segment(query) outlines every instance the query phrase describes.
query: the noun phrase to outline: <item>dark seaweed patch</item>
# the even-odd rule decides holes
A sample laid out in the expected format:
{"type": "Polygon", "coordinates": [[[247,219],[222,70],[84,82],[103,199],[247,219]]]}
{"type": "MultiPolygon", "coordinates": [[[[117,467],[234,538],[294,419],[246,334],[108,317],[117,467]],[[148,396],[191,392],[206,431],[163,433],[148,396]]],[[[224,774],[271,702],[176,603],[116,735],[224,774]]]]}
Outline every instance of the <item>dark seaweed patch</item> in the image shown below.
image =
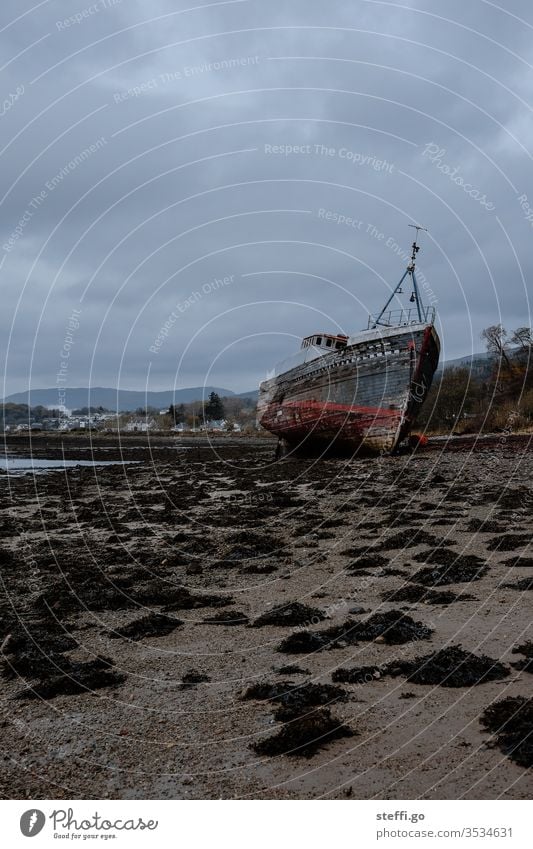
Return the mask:
{"type": "Polygon", "coordinates": [[[468,568],[478,568],[484,565],[484,560],[476,555],[469,555],[459,554],[449,549],[440,548],[424,551],[412,556],[418,562],[435,564],[452,567],[457,566],[468,568]]]}
{"type": "Polygon", "coordinates": [[[266,700],[275,702],[280,705],[274,715],[276,720],[288,721],[300,716],[312,708],[346,700],[348,694],[344,689],[332,685],[311,683],[296,685],[292,682],[284,682],[266,683],[253,685],[246,690],[242,697],[244,699],[266,700]]]}
{"type": "Polygon", "coordinates": [[[75,662],[63,657],[61,671],[55,670],[55,674],[46,675],[37,683],[27,688],[18,694],[17,698],[26,699],[41,698],[47,700],[63,695],[72,695],[89,692],[106,687],[116,687],[125,681],[125,676],[113,671],[113,661],[105,657],[99,656],[95,659],[87,662],[75,662]]]}
{"type": "Polygon", "coordinates": [[[224,607],[234,602],[232,596],[224,596],[213,594],[197,594],[193,593],[183,586],[176,587],[166,584],[167,591],[166,596],[161,595],[157,595],[160,602],[165,603],[164,612],[170,612],[174,610],[183,610],[196,609],[204,607],[224,607]]]}
{"type": "Polygon", "coordinates": [[[201,683],[208,682],[211,680],[209,676],[196,670],[192,669],[185,673],[182,677],[181,689],[186,689],[193,688],[196,684],[201,683]]]}
{"type": "Polygon", "coordinates": [[[26,632],[19,626],[6,643],[4,650],[4,661],[1,675],[6,678],[12,678],[17,674],[24,677],[37,678],[43,675],[52,674],[66,662],[63,653],[77,647],[78,643],[69,635],[54,627],[55,622],[52,620],[45,623],[33,624],[26,632]]]}
{"type": "Polygon", "coordinates": [[[529,535],[509,534],[502,534],[493,538],[487,542],[487,548],[491,551],[512,551],[525,546],[530,542],[531,538],[529,535]]]}
{"type": "Polygon", "coordinates": [[[533,577],[527,577],[519,580],[514,583],[507,583],[503,585],[504,587],[514,589],[521,591],[526,591],[533,590],[533,577]]]}
{"type": "Polygon", "coordinates": [[[275,669],[276,673],[279,674],[291,675],[298,674],[310,674],[309,670],[302,668],[295,664],[289,664],[275,669]]]}
{"type": "Polygon", "coordinates": [[[356,629],[356,640],[371,641],[381,637],[387,644],[403,644],[415,640],[429,639],[432,633],[432,629],[397,610],[392,610],[387,612],[375,614],[365,621],[357,624],[356,629]]]}
{"type": "Polygon", "coordinates": [[[520,670],[533,673],[533,641],[528,641],[512,649],[513,654],[523,654],[525,658],[512,664],[513,667],[520,670]]]}
{"type": "Polygon", "coordinates": [[[507,524],[501,522],[487,519],[483,520],[484,519],[473,518],[467,523],[466,530],[470,532],[495,533],[499,533],[505,531],[507,527],[507,524]]]}
{"type": "Polygon", "coordinates": [[[342,647],[348,644],[354,644],[359,641],[371,641],[379,639],[388,644],[401,644],[414,640],[429,639],[432,630],[420,622],[415,621],[409,616],[399,611],[394,610],[375,614],[365,621],[359,621],[347,620],[344,624],[317,632],[302,631],[292,634],[283,641],[277,651],[288,653],[308,653],[328,648],[342,647]]]}
{"type": "Polygon", "coordinates": [[[261,575],[270,574],[274,572],[278,569],[278,566],[272,563],[253,562],[249,565],[242,568],[241,573],[246,574],[256,574],[261,575]]]}
{"type": "Polygon", "coordinates": [[[277,649],[279,652],[293,654],[309,654],[323,649],[331,642],[324,637],[322,632],[311,632],[303,630],[294,633],[285,638],[277,649]]]}
{"type": "Polygon", "coordinates": [[[350,669],[346,668],[339,668],[333,672],[332,678],[333,682],[344,683],[360,684],[372,682],[380,679],[383,673],[378,666],[364,666],[362,667],[354,667],[350,669]]]}
{"type": "Polygon", "coordinates": [[[382,568],[388,566],[389,560],[381,555],[377,554],[369,554],[367,555],[362,555],[346,566],[346,571],[350,572],[354,572],[366,569],[382,568]]]}
{"type": "Polygon", "coordinates": [[[135,641],[140,640],[146,637],[155,637],[167,635],[171,633],[184,623],[178,619],[173,618],[157,613],[150,613],[148,615],[132,621],[126,625],[108,632],[109,638],[117,638],[121,637],[135,641]]]}
{"type": "Polygon", "coordinates": [[[402,530],[382,542],[378,548],[387,550],[394,549],[403,549],[409,547],[416,547],[424,544],[429,545],[433,545],[439,542],[436,537],[426,532],[414,530],[402,530]]]}
{"type": "Polygon", "coordinates": [[[468,687],[489,681],[501,679],[509,675],[509,669],[498,661],[483,655],[479,656],[463,650],[461,645],[440,650],[423,657],[419,657],[411,661],[394,661],[386,668],[389,675],[405,675],[409,681],[417,684],[432,685],[441,685],[447,687],[468,687]]]}
{"type": "Polygon", "coordinates": [[[498,745],[504,753],[521,766],[528,768],[533,767],[533,699],[527,699],[523,697],[508,697],[491,705],[486,709],[481,717],[481,724],[488,730],[495,734],[498,745]]]}
{"type": "Polygon", "coordinates": [[[325,620],[325,614],[320,609],[307,606],[299,602],[295,601],[283,605],[274,607],[257,618],[253,623],[253,627],[261,627],[269,625],[278,626],[294,626],[313,623],[325,620]]]}
{"type": "Polygon", "coordinates": [[[439,605],[448,605],[458,601],[471,600],[472,596],[468,594],[463,594],[459,595],[451,591],[434,591],[422,585],[414,584],[409,584],[391,593],[383,593],[382,597],[384,600],[391,601],[415,603],[423,603],[439,605]]]}
{"type": "Polygon", "coordinates": [[[449,584],[473,582],[482,578],[488,572],[488,567],[484,565],[476,565],[464,564],[459,558],[454,565],[447,566],[443,565],[429,566],[423,568],[414,573],[411,580],[414,583],[422,584],[426,586],[437,586],[449,584]]]}
{"type": "Polygon", "coordinates": [[[502,565],[506,567],[527,568],[533,568],[533,558],[529,557],[523,557],[519,556],[517,557],[511,558],[503,562],[502,565]]]}
{"type": "Polygon", "coordinates": [[[270,756],[283,755],[311,757],[321,748],[334,740],[353,736],[354,732],[347,726],[331,715],[330,709],[320,708],[305,716],[300,717],[284,725],[279,732],[268,738],[252,745],[254,749],[258,754],[270,756]]]}
{"type": "Polygon", "coordinates": [[[240,611],[228,610],[226,611],[222,611],[203,620],[204,624],[220,625],[231,626],[248,624],[249,620],[245,613],[240,611]]]}

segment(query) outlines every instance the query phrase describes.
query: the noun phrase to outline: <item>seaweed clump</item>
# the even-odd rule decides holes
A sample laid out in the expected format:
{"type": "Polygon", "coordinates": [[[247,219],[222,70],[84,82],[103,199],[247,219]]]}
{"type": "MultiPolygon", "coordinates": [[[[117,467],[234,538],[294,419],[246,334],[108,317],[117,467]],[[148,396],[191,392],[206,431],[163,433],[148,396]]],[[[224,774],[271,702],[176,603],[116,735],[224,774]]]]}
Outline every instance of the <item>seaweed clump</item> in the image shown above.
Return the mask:
{"type": "Polygon", "coordinates": [[[125,676],[117,673],[112,669],[113,661],[107,657],[97,656],[94,660],[86,662],[74,662],[67,658],[63,658],[62,669],[56,670],[56,674],[43,676],[40,681],[20,692],[17,697],[23,699],[30,699],[39,698],[47,700],[63,695],[74,695],[89,692],[106,687],[115,687],[125,681],[125,676]]]}
{"type": "Polygon", "coordinates": [[[274,715],[276,720],[285,721],[291,720],[302,715],[312,708],[346,700],[348,694],[344,689],[332,685],[311,683],[296,685],[292,682],[286,682],[267,683],[253,685],[246,690],[241,698],[246,699],[269,700],[280,704],[274,715]]]}
{"type": "Polygon", "coordinates": [[[409,682],[425,685],[439,685],[447,687],[468,687],[489,681],[501,679],[509,675],[509,669],[498,661],[484,655],[478,656],[463,650],[461,646],[453,646],[410,661],[394,661],[386,668],[389,675],[406,675],[409,682]]]}
{"type": "Polygon", "coordinates": [[[225,611],[221,611],[203,620],[204,624],[220,625],[231,626],[248,624],[248,618],[244,612],[232,610],[225,611]]]}
{"type": "Polygon", "coordinates": [[[334,740],[354,736],[353,730],[333,716],[328,708],[319,708],[312,713],[298,718],[284,725],[281,730],[272,736],[252,745],[254,749],[258,754],[271,756],[280,755],[311,757],[322,747],[334,740]]]}
{"type": "Polygon", "coordinates": [[[452,565],[443,565],[427,566],[417,571],[412,577],[412,582],[428,586],[436,586],[459,583],[466,583],[476,581],[480,579],[487,573],[488,569],[487,565],[465,562],[459,557],[452,565]]]}
{"type": "Polygon", "coordinates": [[[442,590],[438,591],[429,589],[421,584],[409,584],[391,593],[383,593],[384,600],[391,601],[415,603],[422,603],[447,606],[457,601],[469,600],[473,598],[470,594],[463,594],[459,595],[449,590],[442,590]]]}
{"type": "Polygon", "coordinates": [[[379,679],[383,677],[383,673],[379,666],[364,666],[362,667],[355,667],[350,669],[346,668],[339,668],[334,671],[331,678],[334,682],[358,684],[368,683],[379,679]]]}
{"type": "Polygon", "coordinates": [[[495,734],[497,743],[501,750],[519,765],[528,768],[533,767],[533,737],[531,733],[533,726],[533,698],[527,699],[523,697],[507,697],[491,705],[484,711],[480,721],[485,728],[495,734]]]}
{"type": "Polygon", "coordinates": [[[366,620],[357,622],[349,619],[341,625],[320,631],[312,632],[304,630],[289,635],[278,647],[278,651],[286,653],[307,653],[327,649],[339,648],[355,644],[359,641],[372,641],[377,640],[389,644],[403,644],[413,640],[429,639],[432,633],[432,629],[404,614],[400,611],[394,610],[381,613],[376,613],[366,620]]]}
{"type": "Polygon", "coordinates": [[[528,641],[512,649],[513,654],[520,654],[524,655],[524,659],[516,662],[512,664],[513,667],[519,670],[533,673],[533,641],[528,641]]]}
{"type": "Polygon", "coordinates": [[[322,621],[326,618],[324,612],[296,601],[290,603],[275,607],[258,617],[253,623],[253,627],[260,627],[269,625],[278,626],[294,626],[306,624],[322,621]]]}
{"type": "Polygon", "coordinates": [[[126,625],[109,632],[108,635],[111,638],[117,638],[122,637],[133,641],[137,641],[147,637],[155,637],[166,636],[184,624],[181,620],[169,617],[158,613],[153,612],[148,615],[132,621],[126,625]]]}

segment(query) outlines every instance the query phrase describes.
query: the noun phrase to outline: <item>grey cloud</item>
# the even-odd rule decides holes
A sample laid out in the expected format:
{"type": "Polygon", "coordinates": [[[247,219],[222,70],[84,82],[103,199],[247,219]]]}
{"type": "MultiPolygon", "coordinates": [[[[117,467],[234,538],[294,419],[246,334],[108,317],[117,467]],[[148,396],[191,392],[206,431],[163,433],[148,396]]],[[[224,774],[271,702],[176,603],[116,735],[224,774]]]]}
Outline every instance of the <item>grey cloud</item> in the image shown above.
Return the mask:
{"type": "Polygon", "coordinates": [[[32,4],[9,1],[2,5],[0,41],[7,61],[41,38],[2,72],[4,97],[23,85],[25,91],[0,117],[2,163],[0,219],[3,292],[2,336],[11,336],[4,377],[7,393],[28,385],[53,386],[65,322],[75,306],[83,311],[69,363],[69,383],[115,384],[138,388],[149,378],[152,389],[211,382],[239,391],[254,387],[272,363],[297,348],[300,336],[321,328],[359,329],[403,272],[412,234],[406,225],[416,220],[431,229],[423,239],[420,267],[436,297],[446,357],[479,349],[481,328],[500,319],[511,327],[530,321],[527,288],[531,273],[531,229],[522,195],[533,205],[529,143],[531,124],[531,9],[518,0],[505,12],[482,0],[448,3],[441,15],[406,2],[319,2],[207,4],[178,15],[191,4],[126,2],[105,6],[63,30],[57,23],[95,4],[46,3],[11,25],[32,4]],[[155,355],[148,350],[171,311],[198,292],[155,355]],[[358,220],[360,227],[341,225],[319,216],[321,208],[358,220]],[[286,155],[265,152],[265,145],[309,146],[309,152],[286,155]],[[203,294],[202,286],[231,274],[236,281],[203,294]],[[423,153],[430,144],[443,152],[436,158],[423,153]],[[20,232],[8,251],[4,247],[19,227],[20,232]]]}

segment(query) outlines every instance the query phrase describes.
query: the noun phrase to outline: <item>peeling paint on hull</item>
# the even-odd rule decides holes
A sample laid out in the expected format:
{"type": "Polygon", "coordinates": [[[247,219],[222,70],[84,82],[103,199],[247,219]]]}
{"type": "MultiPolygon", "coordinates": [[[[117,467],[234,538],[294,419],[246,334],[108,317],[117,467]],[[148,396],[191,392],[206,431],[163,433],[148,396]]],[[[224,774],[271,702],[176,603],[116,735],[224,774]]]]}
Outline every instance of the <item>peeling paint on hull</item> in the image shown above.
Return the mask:
{"type": "Polygon", "coordinates": [[[397,328],[397,332],[384,334],[377,329],[374,334],[362,333],[360,342],[353,336],[346,347],[339,351],[333,351],[290,369],[262,383],[259,392],[258,415],[261,425],[295,447],[326,447],[330,445],[351,449],[364,448],[374,452],[390,452],[409,434],[429,389],[438,363],[440,345],[437,333],[431,324],[397,328]]]}

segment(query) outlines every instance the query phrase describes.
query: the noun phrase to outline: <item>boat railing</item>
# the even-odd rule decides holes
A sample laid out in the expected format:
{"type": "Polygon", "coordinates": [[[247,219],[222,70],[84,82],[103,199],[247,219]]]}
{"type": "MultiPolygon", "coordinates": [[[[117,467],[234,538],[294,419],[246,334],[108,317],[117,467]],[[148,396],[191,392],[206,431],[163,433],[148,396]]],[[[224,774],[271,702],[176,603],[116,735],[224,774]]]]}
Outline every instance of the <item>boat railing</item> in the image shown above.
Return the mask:
{"type": "Polygon", "coordinates": [[[434,323],[435,317],[435,307],[420,305],[420,314],[416,307],[407,309],[391,310],[384,313],[380,316],[370,315],[368,321],[367,329],[372,329],[378,326],[393,327],[407,326],[415,324],[425,323],[430,324],[434,323]]]}

